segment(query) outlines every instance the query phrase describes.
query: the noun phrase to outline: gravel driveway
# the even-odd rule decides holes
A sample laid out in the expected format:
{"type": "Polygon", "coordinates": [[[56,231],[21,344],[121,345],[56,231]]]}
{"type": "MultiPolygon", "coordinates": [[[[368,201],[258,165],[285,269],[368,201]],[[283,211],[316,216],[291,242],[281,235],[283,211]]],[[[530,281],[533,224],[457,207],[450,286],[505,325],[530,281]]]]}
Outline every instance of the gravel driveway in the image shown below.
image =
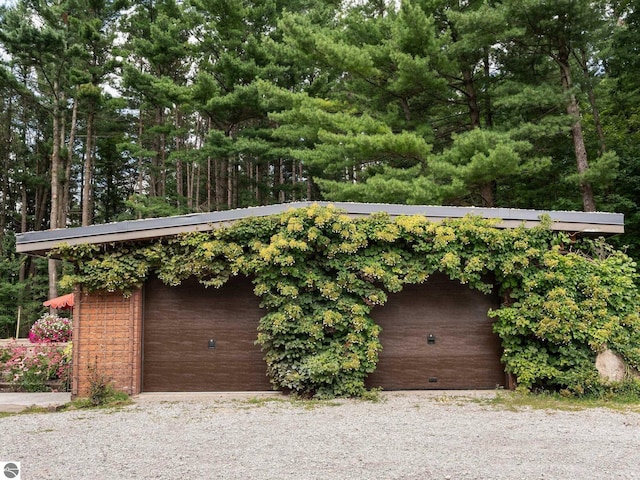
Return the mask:
{"type": "Polygon", "coordinates": [[[452,395],[448,392],[384,393],[380,402],[345,400],[326,402],[294,402],[284,397],[194,397],[189,400],[167,401],[157,397],[145,398],[119,410],[81,410],[42,414],[16,415],[0,419],[0,461],[21,461],[23,480],[56,479],[410,479],[640,479],[640,414],[599,409],[572,411],[523,409],[516,411],[491,403],[485,394],[452,395]]]}

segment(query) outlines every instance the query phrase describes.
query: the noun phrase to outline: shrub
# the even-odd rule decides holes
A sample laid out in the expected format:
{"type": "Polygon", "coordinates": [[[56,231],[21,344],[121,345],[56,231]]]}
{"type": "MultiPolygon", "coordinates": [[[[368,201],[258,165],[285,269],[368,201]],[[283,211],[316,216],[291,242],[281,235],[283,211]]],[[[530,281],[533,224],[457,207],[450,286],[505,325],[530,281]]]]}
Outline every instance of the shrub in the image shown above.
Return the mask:
{"type": "Polygon", "coordinates": [[[71,340],[72,334],[72,324],[70,319],[51,314],[45,314],[32,325],[29,334],[29,339],[32,343],[47,342],[67,342],[71,340]]]}
{"type": "Polygon", "coordinates": [[[97,362],[97,358],[95,363],[88,366],[89,374],[89,380],[90,388],[89,401],[92,406],[102,406],[108,403],[117,393],[112,384],[110,378],[101,372],[98,371],[97,362]]]}

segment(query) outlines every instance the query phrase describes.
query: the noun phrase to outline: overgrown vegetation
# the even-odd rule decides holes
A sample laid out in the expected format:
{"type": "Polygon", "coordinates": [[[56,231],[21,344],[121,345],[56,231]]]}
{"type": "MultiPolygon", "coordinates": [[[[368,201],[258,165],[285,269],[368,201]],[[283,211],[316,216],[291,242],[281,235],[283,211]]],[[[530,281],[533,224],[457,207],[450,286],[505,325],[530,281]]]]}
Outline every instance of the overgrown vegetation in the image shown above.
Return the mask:
{"type": "MultiPolygon", "coordinates": [[[[98,370],[97,361],[96,362],[88,366],[89,376],[89,395],[86,400],[92,406],[103,406],[116,400],[120,399],[122,394],[114,388],[110,378],[98,370]]],[[[126,397],[122,397],[123,401],[126,397]]]]}
{"type": "Polygon", "coordinates": [[[525,409],[563,410],[575,411],[593,408],[606,408],[616,410],[640,412],[640,381],[632,379],[623,382],[612,384],[607,392],[602,392],[598,394],[586,394],[578,396],[572,395],[568,396],[558,392],[539,391],[534,393],[512,392],[502,392],[493,397],[480,399],[479,402],[514,411],[525,409]]]}
{"type": "Polygon", "coordinates": [[[57,253],[76,264],[76,273],[63,279],[66,284],[79,284],[88,289],[130,292],[141,286],[147,277],[154,274],[167,284],[176,285],[194,274],[204,285],[218,287],[237,274],[251,276],[266,313],[259,323],[257,341],[262,346],[273,386],[307,397],[362,396],[366,392],[364,380],[375,369],[381,347],[378,327],[369,315],[373,306],[386,304],[388,294],[400,291],[404,285],[426,282],[437,271],[483,292],[499,291],[503,305],[491,314],[496,317],[495,330],[503,341],[505,369],[517,377],[521,390],[540,389],[574,394],[604,394],[609,388],[599,379],[594,363],[596,354],[608,347],[621,355],[630,367],[640,367],[640,321],[635,265],[627,255],[608,246],[603,240],[571,240],[568,235],[552,231],[548,219],[536,228],[499,229],[494,221],[472,216],[432,223],[421,216],[391,218],[383,213],[364,218],[351,218],[332,207],[314,206],[264,218],[250,218],[218,231],[190,233],[149,243],[103,246],[87,245],[61,248],[57,253]]]}

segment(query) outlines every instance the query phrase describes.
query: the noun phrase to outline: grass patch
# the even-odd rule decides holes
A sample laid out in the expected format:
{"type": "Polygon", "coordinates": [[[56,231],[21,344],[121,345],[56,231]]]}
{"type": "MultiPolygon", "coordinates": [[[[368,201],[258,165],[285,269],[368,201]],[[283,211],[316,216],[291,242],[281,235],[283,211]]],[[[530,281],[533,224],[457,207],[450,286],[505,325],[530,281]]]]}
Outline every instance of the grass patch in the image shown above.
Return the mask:
{"type": "Polygon", "coordinates": [[[132,399],[125,393],[109,387],[99,403],[96,403],[95,398],[87,397],[89,398],[80,398],[72,401],[65,405],[65,409],[79,409],[98,408],[103,409],[118,408],[130,405],[134,403],[132,399]]]}
{"type": "Polygon", "coordinates": [[[499,407],[512,411],[519,411],[524,409],[570,411],[580,411],[588,409],[603,408],[619,411],[640,413],[640,398],[634,396],[620,395],[615,395],[604,397],[592,397],[588,396],[578,397],[568,397],[555,393],[533,393],[505,392],[490,398],[478,399],[478,403],[499,407]]]}
{"type": "Polygon", "coordinates": [[[3,418],[16,415],[39,414],[86,409],[106,409],[118,410],[123,407],[133,404],[133,400],[125,393],[113,390],[105,398],[103,403],[99,405],[95,405],[90,398],[80,398],[61,405],[45,407],[46,406],[30,406],[15,412],[0,412],[0,418],[3,418]]]}
{"type": "Polygon", "coordinates": [[[378,403],[382,401],[383,401],[382,394],[381,396],[382,388],[378,387],[370,389],[365,392],[364,392],[360,398],[361,400],[368,401],[374,403],[378,403]]]}
{"type": "Polygon", "coordinates": [[[325,406],[338,406],[343,404],[335,400],[329,399],[317,399],[300,397],[295,395],[287,395],[285,396],[275,396],[255,397],[242,401],[243,404],[248,406],[261,407],[271,404],[285,404],[297,407],[301,407],[305,409],[309,410],[325,406]]]}
{"type": "Polygon", "coordinates": [[[307,410],[313,410],[317,408],[341,406],[343,404],[340,402],[335,400],[325,399],[298,399],[291,402],[295,406],[301,407],[307,410]]]}
{"type": "Polygon", "coordinates": [[[280,403],[287,402],[287,399],[283,397],[269,396],[262,397],[253,397],[246,400],[243,402],[249,405],[256,406],[263,406],[267,405],[271,403],[280,403]]]}

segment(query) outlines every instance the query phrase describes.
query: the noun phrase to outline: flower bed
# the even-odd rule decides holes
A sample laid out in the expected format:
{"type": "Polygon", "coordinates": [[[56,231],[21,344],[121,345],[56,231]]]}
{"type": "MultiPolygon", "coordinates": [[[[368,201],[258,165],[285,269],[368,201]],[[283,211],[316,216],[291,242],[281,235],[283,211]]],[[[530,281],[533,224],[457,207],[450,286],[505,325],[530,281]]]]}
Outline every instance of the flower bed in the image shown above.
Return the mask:
{"type": "Polygon", "coordinates": [[[72,343],[31,343],[13,340],[9,342],[1,342],[0,347],[0,390],[7,391],[27,391],[31,392],[44,391],[68,391],[70,387],[71,369],[71,361],[72,343]]]}

